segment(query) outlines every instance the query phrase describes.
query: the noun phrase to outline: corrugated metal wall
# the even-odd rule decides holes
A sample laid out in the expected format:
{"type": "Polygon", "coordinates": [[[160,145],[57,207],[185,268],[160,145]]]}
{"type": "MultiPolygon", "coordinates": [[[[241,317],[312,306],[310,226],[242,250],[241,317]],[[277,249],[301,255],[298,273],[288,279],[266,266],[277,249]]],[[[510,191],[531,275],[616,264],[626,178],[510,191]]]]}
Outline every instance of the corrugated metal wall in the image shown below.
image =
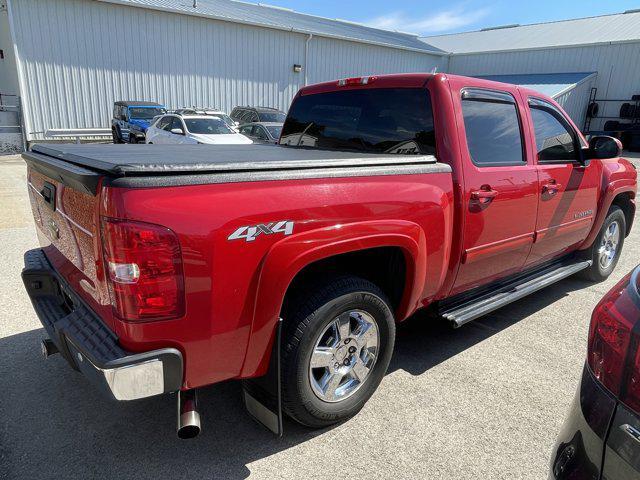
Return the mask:
{"type": "MultiPolygon", "coordinates": [[[[113,101],[130,99],[159,101],[171,108],[196,105],[222,108],[228,111],[234,106],[248,104],[278,107],[286,110],[293,96],[304,81],[304,73],[293,73],[293,64],[305,64],[305,35],[189,16],[83,0],[12,0],[11,4],[24,84],[26,126],[30,140],[40,139],[47,128],[109,127],[113,101]]],[[[442,61],[442,57],[344,41],[314,37],[310,44],[308,77],[310,82],[355,75],[408,71],[430,71],[442,61]]]]}
{"type": "Polygon", "coordinates": [[[589,78],[563,94],[556,97],[555,99],[576,124],[578,128],[583,129],[588,105],[591,88],[596,85],[597,79],[597,74],[594,76],[589,78]]]}
{"type": "MultiPolygon", "coordinates": [[[[455,55],[450,58],[449,71],[456,74],[469,75],[538,73],[597,72],[597,78],[594,84],[598,89],[598,98],[630,98],[635,94],[640,94],[640,43],[621,43],[617,44],[538,50],[455,55]]],[[[600,116],[618,116],[621,103],[600,103],[600,116]]],[[[592,129],[598,129],[602,127],[604,120],[600,119],[592,122],[592,129]]],[[[581,128],[584,117],[576,120],[581,128]]]]}
{"type": "Polygon", "coordinates": [[[435,68],[439,71],[444,71],[447,64],[447,57],[432,56],[419,53],[350,42],[338,42],[331,39],[315,37],[310,41],[309,54],[309,84],[357,75],[370,75],[390,73],[430,72],[435,68]]]}

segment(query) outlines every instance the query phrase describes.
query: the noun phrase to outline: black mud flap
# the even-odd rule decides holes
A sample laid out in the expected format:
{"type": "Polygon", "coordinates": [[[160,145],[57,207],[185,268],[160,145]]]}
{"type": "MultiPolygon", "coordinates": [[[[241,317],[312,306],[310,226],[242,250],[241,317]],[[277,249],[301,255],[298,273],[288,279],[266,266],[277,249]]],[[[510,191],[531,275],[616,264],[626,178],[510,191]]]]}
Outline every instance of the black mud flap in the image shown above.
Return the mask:
{"type": "Polygon", "coordinates": [[[266,375],[256,378],[242,381],[245,406],[249,414],[259,423],[281,438],[283,434],[283,420],[281,390],[281,339],[282,319],[280,318],[276,324],[275,335],[269,367],[266,375]]]}

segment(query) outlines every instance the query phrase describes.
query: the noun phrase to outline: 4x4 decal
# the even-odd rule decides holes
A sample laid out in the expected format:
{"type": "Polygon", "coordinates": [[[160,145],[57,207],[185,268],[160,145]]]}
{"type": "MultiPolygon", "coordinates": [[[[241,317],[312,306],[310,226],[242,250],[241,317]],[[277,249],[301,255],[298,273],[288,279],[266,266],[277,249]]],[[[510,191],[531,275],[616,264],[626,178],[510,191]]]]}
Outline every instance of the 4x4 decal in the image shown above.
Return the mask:
{"type": "Polygon", "coordinates": [[[247,242],[254,241],[258,235],[263,234],[268,235],[278,233],[282,233],[285,235],[290,235],[293,233],[294,221],[279,221],[265,224],[260,224],[253,226],[243,226],[234,231],[228,238],[228,240],[232,240],[243,239],[247,242]]]}

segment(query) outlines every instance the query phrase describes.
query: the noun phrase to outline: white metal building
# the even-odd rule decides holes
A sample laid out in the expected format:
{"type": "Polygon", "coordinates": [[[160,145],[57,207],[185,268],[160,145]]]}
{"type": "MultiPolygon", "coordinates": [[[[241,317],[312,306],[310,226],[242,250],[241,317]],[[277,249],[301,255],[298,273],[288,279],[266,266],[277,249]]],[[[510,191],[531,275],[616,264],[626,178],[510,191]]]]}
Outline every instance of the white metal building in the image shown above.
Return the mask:
{"type": "MultiPolygon", "coordinates": [[[[526,85],[554,97],[582,128],[591,88],[597,87],[597,97],[626,99],[640,92],[640,11],[589,18],[521,26],[506,26],[474,32],[419,38],[415,35],[372,28],[346,21],[323,18],[274,7],[231,0],[14,0],[0,0],[0,152],[22,148],[20,130],[27,141],[43,139],[44,131],[51,128],[74,128],[109,127],[114,100],[155,100],[171,108],[194,106],[230,109],[237,105],[260,105],[287,109],[295,92],[304,84],[351,76],[405,72],[445,71],[526,85]],[[22,117],[15,111],[18,103],[22,104],[22,117]]],[[[603,127],[603,116],[617,116],[621,103],[600,103],[600,116],[591,125],[593,131],[603,127]]]]}
{"type": "Polygon", "coordinates": [[[255,105],[277,107],[286,110],[297,90],[304,84],[357,75],[442,70],[447,61],[446,54],[413,35],[376,29],[348,22],[307,15],[284,9],[229,0],[197,0],[195,8],[193,0],[0,0],[4,4],[0,24],[0,44],[6,60],[0,60],[0,93],[17,93],[22,97],[24,124],[27,140],[42,139],[47,128],[109,127],[114,100],[155,100],[171,108],[190,106],[215,107],[229,110],[236,105],[255,105]],[[302,67],[300,72],[294,71],[294,64],[302,67]]]}
{"type": "MultiPolygon", "coordinates": [[[[595,73],[594,77],[587,78],[568,90],[557,92],[554,96],[570,114],[579,127],[583,126],[591,86],[597,87],[597,97],[604,99],[631,99],[632,95],[640,94],[640,9],[619,14],[520,26],[514,25],[457,34],[423,37],[429,44],[451,53],[447,71],[457,74],[475,76],[501,76],[522,75],[524,83],[533,82],[532,74],[548,74],[546,83],[562,83],[558,79],[573,74],[595,73]]],[[[602,129],[606,116],[617,117],[622,102],[599,102],[599,116],[592,121],[591,130],[602,129]]]]}

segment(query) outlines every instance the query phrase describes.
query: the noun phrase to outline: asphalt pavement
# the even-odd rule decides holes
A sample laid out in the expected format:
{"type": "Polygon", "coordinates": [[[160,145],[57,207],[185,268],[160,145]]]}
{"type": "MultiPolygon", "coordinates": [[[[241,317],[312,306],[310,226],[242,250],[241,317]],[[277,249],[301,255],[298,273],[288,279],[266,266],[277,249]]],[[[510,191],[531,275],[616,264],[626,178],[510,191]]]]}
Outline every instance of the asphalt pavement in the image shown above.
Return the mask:
{"type": "Polygon", "coordinates": [[[112,402],[101,397],[82,376],[71,370],[60,356],[42,360],[38,343],[45,335],[20,282],[24,251],[38,246],[26,193],[25,164],[17,157],[0,157],[0,260],[4,265],[0,293],[0,478],[22,479],[67,478],[205,479],[273,478],[522,479],[546,479],[552,446],[572,400],[585,359],[588,325],[593,307],[618,280],[640,262],[640,229],[638,222],[628,239],[616,270],[608,281],[594,285],[572,277],[456,330],[418,315],[399,328],[394,357],[380,388],[358,416],[343,424],[323,431],[310,431],[287,420],[284,438],[277,438],[253,422],[244,411],[238,382],[227,382],[204,389],[200,399],[203,412],[203,433],[196,440],[182,441],[175,436],[175,395],[125,403],[112,402]]]}

